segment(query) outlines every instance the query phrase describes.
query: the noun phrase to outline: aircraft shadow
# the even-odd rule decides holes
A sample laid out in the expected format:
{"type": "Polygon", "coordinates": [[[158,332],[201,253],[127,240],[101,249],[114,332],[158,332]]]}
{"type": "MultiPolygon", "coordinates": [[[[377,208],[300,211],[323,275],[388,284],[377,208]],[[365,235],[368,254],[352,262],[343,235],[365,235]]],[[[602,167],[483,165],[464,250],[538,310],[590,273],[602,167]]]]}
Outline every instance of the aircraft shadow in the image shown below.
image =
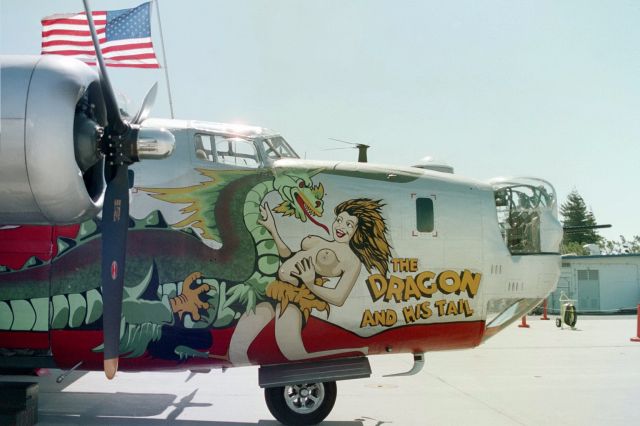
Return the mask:
{"type": "MultiPolygon", "coordinates": [[[[252,426],[274,426],[282,424],[274,420],[261,420],[256,423],[236,422],[215,422],[203,420],[177,420],[185,409],[196,407],[211,407],[211,403],[192,403],[198,389],[176,402],[176,395],[168,394],[153,394],[117,393],[113,394],[72,392],[48,396],[49,400],[45,407],[40,406],[38,417],[38,424],[47,425],[115,425],[145,426],[164,425],[169,424],[183,426],[252,426]],[[147,418],[162,415],[169,409],[170,411],[161,418],[147,418]]],[[[362,421],[328,421],[321,424],[327,426],[363,426],[362,421]]]]}
{"type": "MultiPolygon", "coordinates": [[[[150,426],[171,424],[181,426],[280,426],[279,422],[271,419],[254,422],[215,422],[203,420],[178,420],[185,409],[195,407],[211,407],[210,403],[192,402],[198,389],[176,402],[177,396],[172,394],[124,393],[62,392],[70,385],[84,376],[87,372],[76,372],[70,375],[61,383],[56,383],[55,379],[59,376],[61,370],[51,370],[50,374],[44,377],[24,376],[0,376],[3,381],[23,381],[39,383],[41,398],[46,394],[46,400],[40,399],[38,414],[38,425],[87,425],[150,426]],[[164,418],[148,418],[162,415],[164,418]]],[[[325,421],[320,425],[329,426],[363,426],[372,424],[365,418],[348,421],[325,421]]]]}
{"type": "MultiPolygon", "coordinates": [[[[100,425],[145,426],[168,425],[168,424],[182,426],[279,426],[283,425],[275,420],[261,420],[257,423],[237,422],[214,422],[203,420],[180,420],[158,419],[142,419],[115,417],[103,418],[89,418],[85,417],[81,419],[75,416],[55,415],[44,415],[40,414],[38,425],[100,425]]],[[[326,421],[319,424],[322,426],[362,426],[365,424],[360,421],[326,421]]]]}

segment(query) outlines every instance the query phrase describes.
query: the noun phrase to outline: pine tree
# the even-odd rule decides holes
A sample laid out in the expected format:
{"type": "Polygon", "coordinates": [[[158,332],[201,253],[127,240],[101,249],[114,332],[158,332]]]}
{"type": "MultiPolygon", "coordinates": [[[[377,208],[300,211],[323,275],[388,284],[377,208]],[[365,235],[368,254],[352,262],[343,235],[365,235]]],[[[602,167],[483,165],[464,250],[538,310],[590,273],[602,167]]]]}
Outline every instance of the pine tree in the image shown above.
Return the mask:
{"type": "Polygon", "coordinates": [[[636,235],[631,239],[626,239],[624,236],[620,235],[619,240],[609,240],[605,239],[601,242],[600,246],[604,253],[609,254],[631,254],[640,253],[640,235],[636,235]]]}
{"type": "MultiPolygon", "coordinates": [[[[566,202],[561,205],[560,212],[563,218],[563,224],[564,228],[595,226],[597,223],[593,212],[587,209],[585,202],[575,188],[568,196],[566,202]]],[[[564,236],[563,245],[567,246],[572,243],[576,243],[581,246],[585,244],[596,244],[600,242],[601,238],[595,229],[566,229],[564,236]]]]}

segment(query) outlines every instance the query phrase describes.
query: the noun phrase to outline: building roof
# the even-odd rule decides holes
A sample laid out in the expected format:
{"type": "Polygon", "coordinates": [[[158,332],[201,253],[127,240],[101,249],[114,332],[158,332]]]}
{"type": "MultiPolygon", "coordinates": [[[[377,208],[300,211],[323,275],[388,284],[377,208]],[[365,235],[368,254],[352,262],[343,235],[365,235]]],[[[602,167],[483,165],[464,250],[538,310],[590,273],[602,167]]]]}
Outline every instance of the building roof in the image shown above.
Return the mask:
{"type": "Polygon", "coordinates": [[[563,255],[562,258],[564,260],[583,259],[606,258],[613,258],[636,257],[640,257],[640,253],[631,253],[627,254],[617,254],[595,255],[580,256],[576,255],[563,255]]]}

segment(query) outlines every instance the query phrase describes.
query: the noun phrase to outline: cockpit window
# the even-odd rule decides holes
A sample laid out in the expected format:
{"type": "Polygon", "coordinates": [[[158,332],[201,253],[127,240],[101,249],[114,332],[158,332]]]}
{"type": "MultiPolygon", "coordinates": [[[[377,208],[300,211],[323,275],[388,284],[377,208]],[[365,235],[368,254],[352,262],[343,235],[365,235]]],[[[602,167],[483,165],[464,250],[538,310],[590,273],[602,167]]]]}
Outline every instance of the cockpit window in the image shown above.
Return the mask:
{"type": "Polygon", "coordinates": [[[219,162],[225,164],[243,167],[257,168],[260,164],[259,158],[253,141],[235,136],[229,136],[215,135],[215,142],[217,157],[219,162]]]}
{"type": "Polygon", "coordinates": [[[268,158],[276,160],[282,158],[299,158],[297,154],[293,150],[281,136],[276,136],[274,137],[262,139],[263,148],[268,158]]]}
{"type": "Polygon", "coordinates": [[[194,140],[195,151],[195,155],[198,160],[213,162],[215,161],[215,158],[213,148],[213,136],[208,134],[196,134],[194,140]]]}

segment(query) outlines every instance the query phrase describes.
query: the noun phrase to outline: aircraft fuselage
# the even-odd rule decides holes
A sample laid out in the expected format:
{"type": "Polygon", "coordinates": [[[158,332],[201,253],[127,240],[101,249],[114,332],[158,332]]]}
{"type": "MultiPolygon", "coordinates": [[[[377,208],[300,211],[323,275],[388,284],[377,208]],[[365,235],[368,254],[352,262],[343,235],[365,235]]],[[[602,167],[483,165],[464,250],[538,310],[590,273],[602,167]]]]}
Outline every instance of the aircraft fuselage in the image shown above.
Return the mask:
{"type": "MultiPolygon", "coordinates": [[[[279,157],[296,156],[276,135],[255,127],[239,129],[204,123],[165,120],[164,124],[176,137],[175,153],[167,161],[138,163],[134,168],[120,346],[122,370],[183,369],[257,364],[266,365],[313,359],[466,348],[475,346],[529,310],[554,289],[559,272],[558,242],[561,229],[555,217],[555,198],[524,207],[504,203],[500,196],[512,193],[518,182],[486,184],[454,175],[420,169],[342,162],[321,162],[279,157]]],[[[3,227],[0,237],[0,347],[36,357],[51,355],[57,366],[68,369],[82,360],[84,369],[102,369],[101,353],[100,218],[64,227],[35,226],[3,227]]],[[[553,195],[553,189],[539,182],[525,187],[553,195]]]]}

